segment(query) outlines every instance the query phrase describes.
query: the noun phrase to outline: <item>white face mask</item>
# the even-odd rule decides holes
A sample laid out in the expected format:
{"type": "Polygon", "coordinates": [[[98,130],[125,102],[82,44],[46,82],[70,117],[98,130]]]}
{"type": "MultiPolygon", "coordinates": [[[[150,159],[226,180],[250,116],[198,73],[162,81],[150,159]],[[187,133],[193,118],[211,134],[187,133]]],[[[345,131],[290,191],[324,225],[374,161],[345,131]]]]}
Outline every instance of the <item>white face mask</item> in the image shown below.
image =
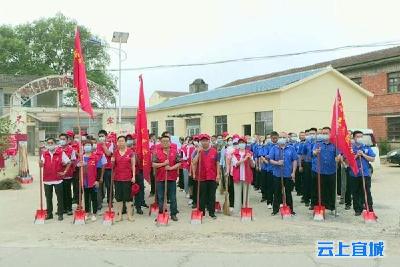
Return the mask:
{"type": "Polygon", "coordinates": [[[81,137],[82,141],[83,141],[87,140],[86,136],[83,136],[81,137]]]}
{"type": "Polygon", "coordinates": [[[240,143],[239,145],[238,143],[238,148],[241,149],[245,149],[246,148],[246,144],[244,143],[240,143]]]}
{"type": "Polygon", "coordinates": [[[356,143],[360,144],[364,144],[364,141],[362,137],[358,137],[360,138],[356,138],[356,143]]]}
{"type": "Polygon", "coordinates": [[[198,145],[198,141],[193,141],[193,143],[196,147],[198,145]]]}
{"type": "Polygon", "coordinates": [[[59,140],[59,145],[61,146],[65,146],[66,144],[66,140],[59,140]]]}
{"type": "Polygon", "coordinates": [[[102,142],[103,142],[107,139],[104,137],[99,137],[99,141],[102,142]]]}
{"type": "Polygon", "coordinates": [[[233,141],[228,141],[228,146],[232,146],[233,145],[233,141]]]}
{"type": "Polygon", "coordinates": [[[46,145],[46,147],[49,151],[53,152],[55,150],[56,146],[54,145],[46,145]]]}

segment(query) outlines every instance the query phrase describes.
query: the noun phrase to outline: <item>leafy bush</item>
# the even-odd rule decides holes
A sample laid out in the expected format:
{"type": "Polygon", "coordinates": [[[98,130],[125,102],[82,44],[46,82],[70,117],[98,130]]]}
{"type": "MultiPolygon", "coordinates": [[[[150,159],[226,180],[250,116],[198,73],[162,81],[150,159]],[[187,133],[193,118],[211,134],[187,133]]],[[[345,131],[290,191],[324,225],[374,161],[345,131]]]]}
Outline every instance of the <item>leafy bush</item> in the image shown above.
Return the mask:
{"type": "Polygon", "coordinates": [[[391,150],[391,146],[387,139],[380,139],[379,141],[379,145],[380,155],[385,155],[391,150]]]}

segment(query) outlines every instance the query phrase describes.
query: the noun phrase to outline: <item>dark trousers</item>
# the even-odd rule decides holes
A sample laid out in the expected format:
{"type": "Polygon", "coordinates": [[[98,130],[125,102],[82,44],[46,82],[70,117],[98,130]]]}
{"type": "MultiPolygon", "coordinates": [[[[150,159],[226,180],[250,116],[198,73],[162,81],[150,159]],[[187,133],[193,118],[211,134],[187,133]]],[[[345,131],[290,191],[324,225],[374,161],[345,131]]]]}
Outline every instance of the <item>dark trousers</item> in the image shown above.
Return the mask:
{"type": "Polygon", "coordinates": [[[267,172],[266,170],[262,170],[261,174],[260,183],[260,187],[262,198],[262,200],[266,200],[267,198],[267,172]]]}
{"type": "Polygon", "coordinates": [[[215,205],[216,195],[215,197],[216,191],[216,181],[209,180],[207,181],[201,181],[200,184],[200,208],[203,212],[203,214],[205,214],[205,210],[206,206],[209,213],[209,215],[214,215],[215,213],[215,205]]]}
{"type": "MultiPolygon", "coordinates": [[[[282,196],[281,178],[279,177],[274,177],[274,193],[273,208],[273,212],[276,213],[279,211],[280,204],[283,203],[282,196]]],[[[293,190],[293,181],[289,178],[285,178],[284,177],[283,182],[285,189],[286,203],[290,208],[293,213],[293,203],[291,191],[293,190]]]]}
{"type": "Polygon", "coordinates": [[[178,173],[179,171],[179,174],[178,185],[180,189],[184,189],[184,183],[183,170],[181,169],[179,169],[178,173]]]}
{"type": "Polygon", "coordinates": [[[89,213],[92,211],[93,215],[97,213],[98,202],[97,204],[97,195],[98,191],[96,187],[91,187],[93,188],[84,188],[84,192],[85,210],[88,214],[89,213]]]}
{"type": "Polygon", "coordinates": [[[336,174],[325,175],[321,174],[321,192],[322,204],[324,205],[326,209],[330,210],[334,210],[335,208],[335,201],[336,195],[335,184],[336,174]]]}
{"type": "MultiPolygon", "coordinates": [[[[105,168],[103,177],[104,189],[104,193],[107,200],[107,206],[110,200],[110,196],[111,182],[111,169],[106,169],[105,168]]],[[[111,194],[111,199],[113,199],[113,191],[111,194]]]]}
{"type": "Polygon", "coordinates": [[[303,173],[299,171],[299,168],[297,168],[296,173],[295,185],[295,189],[298,195],[303,195],[303,173]]]}
{"type": "Polygon", "coordinates": [[[192,178],[191,177],[192,181],[192,200],[194,205],[198,204],[197,203],[197,197],[198,187],[197,180],[196,180],[192,178]]]}
{"type": "Polygon", "coordinates": [[[75,203],[79,203],[79,169],[80,168],[76,167],[73,173],[72,183],[73,187],[73,202],[75,203]]]}
{"type": "Polygon", "coordinates": [[[150,194],[154,194],[155,192],[155,176],[153,170],[153,168],[150,173],[150,178],[151,182],[150,180],[151,187],[150,194]]]}
{"type": "Polygon", "coordinates": [[[136,196],[135,197],[135,205],[136,209],[140,209],[145,203],[144,196],[144,182],[143,173],[144,172],[140,171],[136,174],[135,178],[136,182],[140,187],[140,190],[136,196]]]}
{"type": "Polygon", "coordinates": [[[72,191],[71,187],[73,179],[73,178],[71,179],[64,179],[62,185],[63,183],[63,204],[64,212],[72,211],[72,191]]]}
{"type": "Polygon", "coordinates": [[[351,206],[352,200],[352,195],[351,180],[350,182],[351,177],[349,173],[349,168],[346,168],[346,173],[345,171],[346,179],[346,186],[345,201],[345,205],[347,206],[351,206]]]}
{"type": "MultiPolygon", "coordinates": [[[[167,181],[167,197],[170,201],[170,211],[171,215],[175,215],[177,214],[177,210],[176,189],[176,181],[167,181]]],[[[164,203],[164,197],[165,181],[159,181],[155,184],[157,184],[157,198],[159,209],[159,213],[163,213],[164,203]]]]}
{"type": "Polygon", "coordinates": [[[235,199],[234,188],[233,178],[230,174],[228,178],[229,180],[228,189],[229,197],[229,201],[230,207],[234,208],[234,197],[235,199]]]}
{"type": "MultiPolygon", "coordinates": [[[[312,207],[316,205],[318,201],[318,185],[317,181],[318,177],[316,172],[312,171],[312,177],[310,181],[310,200],[311,198],[310,204],[312,207]]],[[[322,181],[322,178],[321,179],[322,181]]]]}
{"type": "Polygon", "coordinates": [[[63,183],[51,185],[44,184],[44,188],[46,200],[47,211],[48,215],[53,213],[53,186],[57,199],[57,211],[58,215],[62,215],[64,210],[63,203],[63,183]]]}
{"type": "MultiPolygon", "coordinates": [[[[353,198],[353,208],[355,212],[362,212],[365,207],[365,198],[363,186],[363,182],[361,177],[354,177],[350,176],[353,198]]],[[[366,178],[365,176],[365,184],[368,203],[369,209],[371,211],[373,211],[373,202],[371,192],[371,177],[367,176],[366,178]]]]}
{"type": "Polygon", "coordinates": [[[273,204],[274,190],[274,177],[272,173],[273,172],[268,171],[266,177],[266,194],[267,204],[273,204]]]}
{"type": "Polygon", "coordinates": [[[304,162],[303,165],[303,198],[305,202],[306,203],[310,203],[311,197],[311,187],[312,179],[311,162],[304,162]]]}

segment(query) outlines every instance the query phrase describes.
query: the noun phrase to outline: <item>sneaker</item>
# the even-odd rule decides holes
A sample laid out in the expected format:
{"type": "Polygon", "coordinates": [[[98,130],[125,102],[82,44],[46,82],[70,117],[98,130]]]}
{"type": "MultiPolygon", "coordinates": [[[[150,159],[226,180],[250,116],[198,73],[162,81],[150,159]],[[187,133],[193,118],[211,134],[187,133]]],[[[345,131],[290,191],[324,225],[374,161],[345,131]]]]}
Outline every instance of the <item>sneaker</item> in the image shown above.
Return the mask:
{"type": "Polygon", "coordinates": [[[214,214],[210,214],[210,217],[215,220],[216,218],[217,220],[217,216],[214,214]]]}
{"type": "Polygon", "coordinates": [[[58,221],[62,221],[63,219],[63,215],[58,215],[58,221]]]}
{"type": "Polygon", "coordinates": [[[306,208],[307,207],[311,204],[307,202],[304,203],[306,208]]]}
{"type": "Polygon", "coordinates": [[[137,214],[142,215],[143,215],[143,212],[141,208],[137,208],[137,210],[136,208],[137,214]]]}
{"type": "Polygon", "coordinates": [[[192,205],[193,201],[194,200],[190,199],[189,198],[188,203],[189,206],[192,205]]]}
{"type": "Polygon", "coordinates": [[[295,216],[296,214],[293,210],[291,213],[292,216],[295,216]]]}
{"type": "Polygon", "coordinates": [[[189,199],[190,198],[190,194],[186,194],[186,198],[189,199]]]}
{"type": "Polygon", "coordinates": [[[350,210],[351,209],[351,205],[346,205],[345,208],[345,210],[350,210]]]}
{"type": "Polygon", "coordinates": [[[314,208],[311,204],[309,207],[309,210],[313,210],[314,208]]]}
{"type": "Polygon", "coordinates": [[[174,221],[178,221],[178,219],[176,215],[171,215],[171,219],[174,221]]]}
{"type": "Polygon", "coordinates": [[[72,211],[73,210],[69,210],[67,213],[67,215],[71,216],[73,214],[72,211]]]}
{"type": "Polygon", "coordinates": [[[272,212],[271,215],[274,216],[279,213],[278,212],[277,210],[276,212],[272,212]]]}
{"type": "Polygon", "coordinates": [[[229,207],[229,211],[232,212],[233,212],[234,208],[233,207],[229,207]]]}
{"type": "Polygon", "coordinates": [[[93,214],[91,218],[91,222],[92,220],[93,222],[97,220],[97,218],[95,214],[93,214]]]}
{"type": "Polygon", "coordinates": [[[270,204],[268,204],[267,207],[268,209],[272,209],[272,205],[270,204]]]}
{"type": "Polygon", "coordinates": [[[145,203],[141,205],[143,206],[141,207],[148,208],[150,207],[145,203]]]}
{"type": "Polygon", "coordinates": [[[262,198],[260,202],[264,202],[268,200],[264,198],[262,198]]]}
{"type": "Polygon", "coordinates": [[[360,216],[362,213],[363,212],[355,212],[355,216],[360,216]]]}

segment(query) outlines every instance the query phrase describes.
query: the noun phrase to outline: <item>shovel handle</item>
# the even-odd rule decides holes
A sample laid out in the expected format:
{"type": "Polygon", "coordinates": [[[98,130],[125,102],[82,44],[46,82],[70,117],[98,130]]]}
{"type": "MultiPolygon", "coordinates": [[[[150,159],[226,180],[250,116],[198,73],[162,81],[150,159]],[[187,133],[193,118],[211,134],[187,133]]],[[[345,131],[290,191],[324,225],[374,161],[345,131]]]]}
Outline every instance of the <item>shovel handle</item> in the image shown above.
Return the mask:
{"type": "Polygon", "coordinates": [[[366,187],[365,178],[364,174],[362,160],[360,156],[359,160],[360,162],[360,166],[362,177],[363,187],[365,202],[367,212],[369,212],[369,207],[367,197],[366,187]]]}
{"type": "MultiPolygon", "coordinates": [[[[281,165],[280,167],[281,173],[280,171],[281,175],[281,185],[282,199],[283,205],[287,206],[286,205],[286,194],[283,177],[283,171],[284,165],[281,165]]],[[[284,163],[284,159],[283,150],[284,149],[280,148],[280,157],[283,161],[284,163]]]]}
{"type": "Polygon", "coordinates": [[[321,206],[321,185],[320,168],[320,155],[318,152],[317,157],[317,183],[318,189],[317,187],[318,191],[318,205],[321,206]]]}

